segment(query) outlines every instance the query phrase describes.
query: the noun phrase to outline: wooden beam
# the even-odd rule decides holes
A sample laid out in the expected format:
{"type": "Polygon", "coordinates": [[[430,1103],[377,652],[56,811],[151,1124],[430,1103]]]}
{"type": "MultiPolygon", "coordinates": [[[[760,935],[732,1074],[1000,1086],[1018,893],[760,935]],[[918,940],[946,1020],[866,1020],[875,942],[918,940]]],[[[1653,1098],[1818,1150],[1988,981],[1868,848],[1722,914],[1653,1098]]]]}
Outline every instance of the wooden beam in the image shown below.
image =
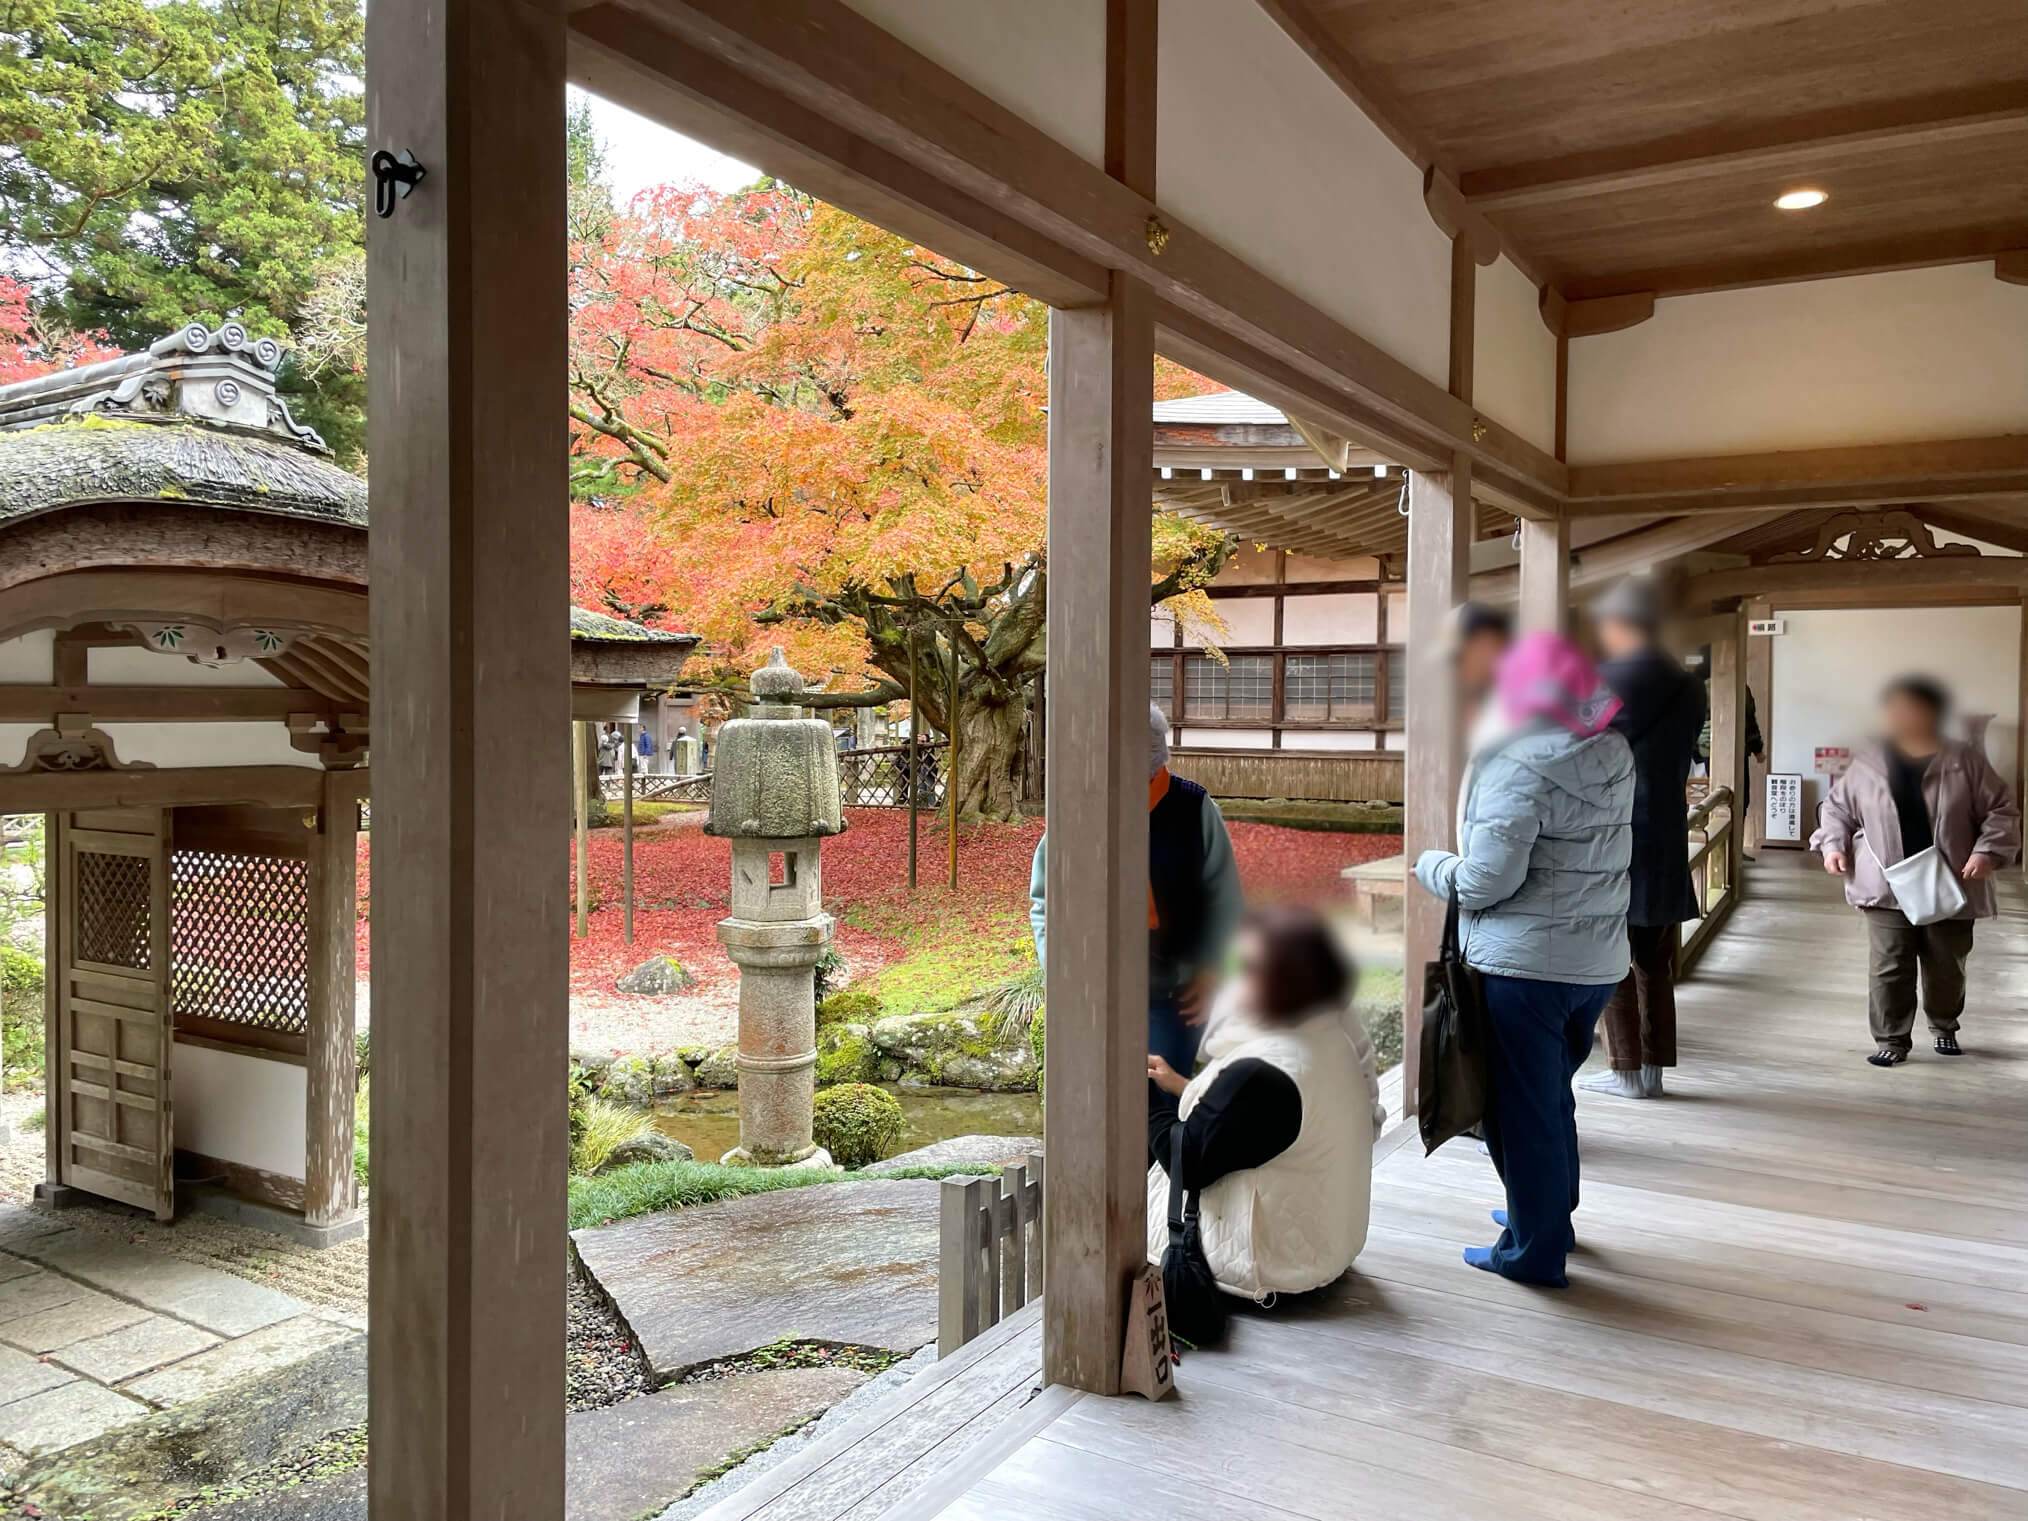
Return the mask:
{"type": "Polygon", "coordinates": [[[1626,270],[1565,282],[1565,294],[1572,300],[1595,299],[1640,292],[1677,295],[1994,259],[2004,252],[2028,244],[2028,221],[2018,221],[1978,228],[1946,228],[1860,242],[1832,243],[1802,250],[1756,253],[1734,258],[1626,270]]]}
{"type": "Polygon", "coordinates": [[[1766,565],[1712,572],[1689,579],[1684,590],[1691,606],[1733,597],[1771,596],[1788,606],[1787,593],[1826,595],[1836,593],[1877,591],[1913,596],[1932,591],[1947,592],[1971,589],[1995,590],[2028,588],[2028,556],[1986,556],[1925,559],[1831,561],[1766,565]]]}
{"type": "Polygon", "coordinates": [[[1433,222],[1452,242],[1465,241],[1475,264],[1490,267],[1502,253],[1502,239],[1489,220],[1470,205],[1449,176],[1434,166],[1424,170],[1423,200],[1433,222]]]}
{"type": "Polygon", "coordinates": [[[1984,438],[1858,446],[1570,467],[1568,509],[1574,515],[1650,514],[1667,515],[1750,507],[1765,511],[2028,494],[2028,434],[1984,438]]]}
{"type": "Polygon", "coordinates": [[[2015,248],[2000,252],[1995,258],[1995,277],[2004,282],[2028,286],[2028,248],[2015,248]]]}
{"type": "Polygon", "coordinates": [[[454,1521],[563,1515],[566,1111],[568,944],[565,878],[543,865],[568,832],[568,435],[555,390],[565,366],[564,0],[376,0],[367,17],[366,140],[377,149],[414,153],[428,175],[387,219],[368,219],[370,443],[375,475],[370,557],[372,682],[376,700],[374,811],[375,942],[368,1506],[374,1516],[454,1521]]]}
{"type": "Polygon", "coordinates": [[[1567,630],[1570,589],[1570,526],[1567,518],[1550,521],[1522,521],[1519,570],[1519,624],[1524,631],[1544,630],[1561,633],[1567,630]]]}
{"type": "Polygon", "coordinates": [[[1615,147],[1464,173],[1460,187],[1467,201],[1481,213],[1543,206],[1714,177],[1753,176],[1791,168],[1819,175],[1835,164],[1871,159],[1887,148],[1953,146],[2028,129],[2028,106],[2022,105],[2019,86],[2009,85],[1945,97],[1851,106],[1781,122],[1748,124],[1718,131],[1708,129],[1636,145],[1615,147]]]}
{"type": "Polygon", "coordinates": [[[308,857],[308,1017],[304,1052],[306,1071],[306,1166],[301,1207],[310,1226],[332,1226],[352,1217],[357,1197],[354,1163],[356,1056],[357,819],[362,777],[348,772],[325,772],[308,857]]]}
{"type": "Polygon", "coordinates": [[[1732,810],[1733,825],[1725,843],[1724,880],[1728,894],[1736,903],[1741,883],[1740,861],[1744,843],[1743,814],[1746,791],[1745,715],[1746,690],[1746,618],[1743,608],[1730,615],[1728,635],[1711,643],[1709,776],[1712,786],[1731,788],[1735,799],[1732,810]]]}
{"type": "Polygon", "coordinates": [[[89,713],[96,722],[210,722],[284,720],[296,713],[334,714],[339,706],[317,692],[292,687],[216,687],[45,685],[0,683],[0,722],[48,722],[54,712],[89,713]]]}
{"type": "Polygon", "coordinates": [[[1567,338],[1593,336],[1633,327],[1652,318],[1655,306],[1655,292],[1640,291],[1622,295],[1591,299],[1564,300],[1561,307],[1563,323],[1561,336],[1567,338]]]}
{"type": "MultiPolygon", "coordinates": [[[[367,602],[363,589],[188,569],[126,568],[85,570],[15,581],[0,571],[0,640],[43,628],[67,630],[83,624],[193,620],[215,626],[260,625],[342,636],[364,636],[367,626],[367,602]]],[[[13,570],[13,544],[2,566],[13,570]]]]}
{"type": "Polygon", "coordinates": [[[227,767],[144,768],[124,770],[0,772],[0,811],[25,813],[88,809],[152,808],[236,803],[275,808],[315,808],[320,802],[322,770],[308,766],[266,765],[227,767]]]}

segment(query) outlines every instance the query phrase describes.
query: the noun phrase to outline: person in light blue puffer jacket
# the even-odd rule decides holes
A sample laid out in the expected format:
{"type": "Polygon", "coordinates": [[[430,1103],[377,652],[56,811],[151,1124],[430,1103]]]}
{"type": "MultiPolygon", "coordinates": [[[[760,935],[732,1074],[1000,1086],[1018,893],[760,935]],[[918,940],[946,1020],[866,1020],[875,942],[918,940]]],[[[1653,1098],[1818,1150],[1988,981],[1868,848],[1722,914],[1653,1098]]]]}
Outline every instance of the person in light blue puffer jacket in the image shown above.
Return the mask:
{"type": "Polygon", "coordinates": [[[1627,741],[1607,726],[1620,705],[1584,654],[1562,636],[1537,632],[1517,643],[1501,663],[1491,719],[1476,736],[1460,821],[1460,852],[1426,850],[1415,863],[1418,882],[1435,897],[1458,896],[1463,957],[1481,973],[1494,1046],[1495,1103],[1485,1125],[1487,1145],[1507,1191],[1507,1208],[1493,1215],[1503,1232],[1494,1247],[1467,1249],[1467,1263],[1523,1281],[1563,1286],[1579,1185],[1573,1078],[1589,1054],[1599,1014],[1630,966],[1626,929],[1635,766],[1627,741]]]}

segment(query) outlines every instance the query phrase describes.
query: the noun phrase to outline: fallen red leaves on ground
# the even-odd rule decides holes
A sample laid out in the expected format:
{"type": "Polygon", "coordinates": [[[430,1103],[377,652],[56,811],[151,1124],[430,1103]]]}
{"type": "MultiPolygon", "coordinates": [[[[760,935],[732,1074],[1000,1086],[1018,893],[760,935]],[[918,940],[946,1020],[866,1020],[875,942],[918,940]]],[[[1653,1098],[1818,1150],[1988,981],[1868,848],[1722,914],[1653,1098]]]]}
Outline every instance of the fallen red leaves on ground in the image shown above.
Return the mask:
{"type": "MultiPolygon", "coordinates": [[[[1001,931],[1009,916],[1025,914],[1028,875],[1041,823],[961,825],[958,831],[958,887],[948,886],[948,838],[941,819],[919,819],[917,891],[907,889],[907,814],[893,809],[848,810],[848,830],[824,842],[821,865],[826,906],[840,919],[837,944],[856,977],[865,975],[907,954],[913,930],[963,934],[969,929],[1001,931]]],[[[672,956],[697,975],[702,993],[735,978],[716,942],[715,924],[729,912],[730,844],[686,820],[636,832],[636,940],[626,943],[621,902],[622,844],[618,829],[595,830],[589,846],[593,906],[588,937],[571,945],[572,992],[609,992],[616,977],[655,954],[672,956]]],[[[1402,852],[1400,835],[1328,833],[1236,822],[1229,829],[1248,898],[1264,901],[1331,901],[1343,896],[1342,868],[1402,852]]],[[[361,838],[359,973],[367,975],[368,840],[361,838]]],[[[574,875],[574,858],[568,846],[558,848],[558,869],[574,875]]]]}

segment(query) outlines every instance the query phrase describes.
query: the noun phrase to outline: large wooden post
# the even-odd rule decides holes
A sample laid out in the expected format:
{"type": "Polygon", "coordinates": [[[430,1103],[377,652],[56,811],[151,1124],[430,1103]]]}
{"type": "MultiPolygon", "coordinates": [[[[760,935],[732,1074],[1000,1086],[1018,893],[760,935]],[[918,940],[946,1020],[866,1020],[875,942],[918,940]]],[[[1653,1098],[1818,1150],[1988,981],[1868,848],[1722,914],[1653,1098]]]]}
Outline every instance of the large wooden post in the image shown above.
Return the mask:
{"type": "Polygon", "coordinates": [[[1541,630],[1563,633],[1568,629],[1570,524],[1567,519],[1560,517],[1548,521],[1522,520],[1519,572],[1519,626],[1523,632],[1541,630]]]}
{"type": "MultiPolygon", "coordinates": [[[[1462,766],[1462,717],[1454,674],[1442,660],[1445,622],[1452,608],[1467,597],[1473,518],[1470,456],[1457,452],[1448,472],[1415,474],[1411,477],[1408,559],[1408,632],[1404,826],[1406,854],[1411,867],[1422,850],[1452,848],[1454,810],[1462,766]]],[[[1437,951],[1445,907],[1412,884],[1406,897],[1404,995],[1404,1113],[1413,1113],[1418,1081],[1423,966],[1437,951]]],[[[1450,390],[1462,399],[1471,400],[1476,268],[1467,243],[1457,238],[1452,245],[1450,390]]]]}
{"type": "Polygon", "coordinates": [[[369,1506],[376,1521],[473,1521],[563,1515],[568,898],[556,854],[568,834],[567,424],[557,390],[565,371],[564,0],[376,0],[368,15],[367,134],[370,149],[414,153],[427,175],[387,219],[369,219],[372,683],[374,696],[376,1048],[373,1080],[369,1506]]]}
{"type": "MultiPolygon", "coordinates": [[[[1149,671],[1147,649],[1151,540],[1153,325],[1151,296],[1143,285],[1115,271],[1104,306],[1051,313],[1049,365],[1049,623],[1051,648],[1060,655],[1050,679],[1046,996],[1051,1010],[1044,1126],[1050,1138],[1045,1208],[1044,1375],[1049,1381],[1103,1394],[1118,1390],[1130,1280],[1145,1261],[1149,671]]],[[[1115,178],[1153,196],[1156,0],[1108,0],[1107,169],[1115,178]]]]}
{"type": "Polygon", "coordinates": [[[329,1227],[349,1219],[357,1205],[354,1166],[356,1047],[357,820],[364,773],[342,770],[325,772],[308,865],[308,1024],[306,1046],[306,1141],[305,1220],[312,1226],[329,1227]]]}
{"type": "MultiPolygon", "coordinates": [[[[1743,773],[1747,781],[1743,853],[1757,852],[1764,838],[1766,773],[1772,760],[1772,666],[1773,638],[1748,636],[1745,654],[1745,680],[1760,723],[1764,754],[1759,762],[1747,759],[1743,773]]],[[[1772,617],[1769,599],[1750,599],[1745,610],[1748,621],[1772,617]]]]}

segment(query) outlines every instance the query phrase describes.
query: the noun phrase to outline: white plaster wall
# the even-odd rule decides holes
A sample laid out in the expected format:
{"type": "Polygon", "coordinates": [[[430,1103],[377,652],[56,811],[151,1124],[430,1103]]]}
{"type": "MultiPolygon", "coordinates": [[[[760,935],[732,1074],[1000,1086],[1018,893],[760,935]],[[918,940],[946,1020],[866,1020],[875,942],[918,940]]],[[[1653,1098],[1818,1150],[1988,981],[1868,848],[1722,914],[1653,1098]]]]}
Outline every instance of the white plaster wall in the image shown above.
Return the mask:
{"type": "Polygon", "coordinates": [[[1379,595],[1372,593],[1336,593],[1313,596],[1290,596],[1285,600],[1283,622],[1284,642],[1289,645],[1357,644],[1376,642],[1378,630],[1379,595]]]}
{"type": "Polygon", "coordinates": [[[1273,732],[1269,729],[1251,730],[1192,728],[1186,725],[1181,732],[1182,737],[1171,741],[1180,748],[1217,749],[1265,749],[1273,747],[1273,732]]]}
{"type": "Polygon", "coordinates": [[[1423,207],[1421,173],[1260,8],[1248,0],[1161,0],[1158,78],[1158,199],[1163,208],[1437,384],[1445,384],[1448,362],[1449,244],[1423,207]]]}
{"type": "Polygon", "coordinates": [[[2028,429],[2028,288],[1995,280],[1990,261],[1661,299],[1651,320],[1621,331],[1570,342],[1567,441],[1572,464],[1998,435],[2028,429]]]}
{"type": "MultiPolygon", "coordinates": [[[[1239,647],[1272,645],[1273,641],[1273,602],[1271,598],[1220,599],[1214,605],[1228,632],[1214,640],[1222,646],[1239,647]]],[[[1206,641],[1201,634],[1186,627],[1184,633],[1185,647],[1199,647],[1206,641]]]]}
{"type": "Polygon", "coordinates": [[[845,0],[850,7],[999,104],[1014,111],[1092,164],[1103,163],[1105,0],[1024,0],[1012,6],[1001,0],[845,0]]]}
{"type": "Polygon", "coordinates": [[[1554,450],[1556,401],[1556,339],[1539,315],[1539,292],[1526,275],[1504,257],[1476,270],[1473,403],[1478,410],[1547,452],[1554,450]]]}
{"type": "Polygon", "coordinates": [[[47,684],[53,677],[53,631],[43,630],[0,641],[0,682],[47,684]]]}
{"type": "Polygon", "coordinates": [[[1282,747],[1285,751],[1311,752],[1334,751],[1371,751],[1377,748],[1378,735],[1365,731],[1313,731],[1283,730],[1282,747]]]}
{"type": "Polygon", "coordinates": [[[176,1147],[249,1166],[298,1180],[306,1175],[307,1069],[294,1064],[178,1043],[172,1054],[171,1086],[176,1147]]]}
{"type": "MultiPolygon", "coordinates": [[[[1883,684],[1895,675],[1919,672],[1939,677],[1953,692],[1956,712],[1991,712],[1997,715],[1988,731],[1987,754],[2011,785],[2021,738],[2019,703],[2020,608],[2016,607],[1932,608],[1897,610],[1776,611],[1786,621],[1787,633],[1772,637],[1772,771],[1801,773],[1805,780],[1807,808],[1820,801],[1828,779],[1813,773],[1815,747],[1857,746],[1875,734],[1876,699],[1883,684]]],[[[1963,733],[1954,718],[1949,732],[1963,733]]]]}
{"type": "Polygon", "coordinates": [[[98,726],[113,740],[116,752],[123,763],[144,762],[163,767],[274,765],[321,766],[317,757],[293,748],[286,725],[276,721],[261,722],[171,723],[105,723],[98,726]]]}
{"type": "Polygon", "coordinates": [[[137,646],[94,648],[87,651],[87,674],[89,682],[108,685],[191,686],[246,688],[264,688],[287,685],[253,661],[244,660],[213,666],[200,665],[184,656],[137,646]]]}

